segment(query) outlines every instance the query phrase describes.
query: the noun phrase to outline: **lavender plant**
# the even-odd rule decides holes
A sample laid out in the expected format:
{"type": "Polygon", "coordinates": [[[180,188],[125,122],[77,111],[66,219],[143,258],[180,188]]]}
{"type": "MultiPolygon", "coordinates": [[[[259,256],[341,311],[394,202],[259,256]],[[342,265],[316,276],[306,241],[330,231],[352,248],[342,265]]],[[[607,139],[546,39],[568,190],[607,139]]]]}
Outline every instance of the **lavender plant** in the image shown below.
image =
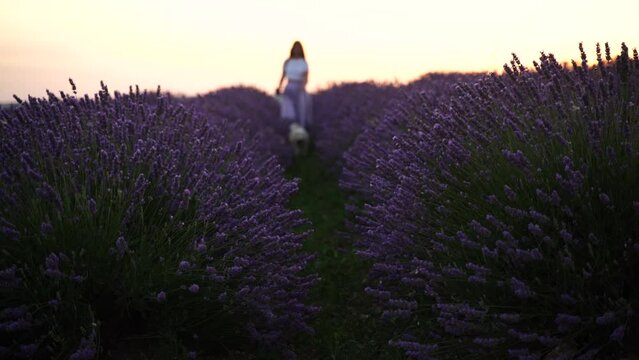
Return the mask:
{"type": "Polygon", "coordinates": [[[542,54],[533,71],[523,66],[515,55],[504,76],[491,75],[473,84],[462,85],[460,96],[453,98],[448,112],[418,114],[402,120],[415,129],[395,137],[389,156],[380,160],[370,183],[372,196],[359,218],[360,254],[373,260],[367,292],[384,306],[383,316],[404,329],[388,344],[403,349],[409,358],[468,358],[563,359],[618,358],[637,355],[639,297],[635,287],[639,274],[637,230],[639,195],[636,185],[639,180],[639,57],[622,43],[622,53],[613,60],[606,44],[605,58],[597,45],[597,63],[590,67],[583,48],[581,64],[573,62],[573,69],[564,68],[550,55],[542,54]]]}
{"type": "Polygon", "coordinates": [[[288,124],[280,119],[279,108],[277,103],[274,99],[263,92],[253,88],[238,86],[217,90],[210,93],[192,98],[181,99],[186,106],[192,106],[194,110],[206,116],[216,120],[223,119],[237,123],[238,132],[237,136],[238,140],[245,139],[250,142],[257,152],[269,156],[275,154],[279,159],[281,164],[288,165],[292,159],[292,154],[288,140],[288,124]]]}
{"type": "Polygon", "coordinates": [[[137,92],[111,95],[105,85],[94,97],[49,93],[49,99],[28,98],[15,108],[0,111],[0,293],[0,355],[12,358],[52,358],[91,359],[100,355],[125,358],[131,349],[146,349],[155,357],[204,354],[219,356],[257,343],[292,356],[288,343],[293,335],[311,331],[305,320],[315,309],[302,303],[315,276],[300,274],[310,257],[298,251],[306,234],[295,229],[305,223],[299,211],[287,210],[285,204],[298,185],[285,179],[275,157],[266,158],[236,139],[241,127],[224,119],[198,116],[166,100],[137,92]]]}
{"type": "Polygon", "coordinates": [[[414,124],[409,119],[416,118],[431,118],[435,112],[447,111],[446,107],[456,88],[456,83],[467,82],[480,78],[478,74],[445,73],[447,74],[432,73],[424,76],[398,89],[400,93],[392,104],[385,109],[382,116],[363,125],[361,132],[350,147],[342,154],[343,162],[342,173],[340,179],[340,187],[352,194],[357,198],[371,199],[372,195],[370,191],[370,178],[374,173],[377,162],[388,155],[388,149],[392,147],[393,137],[398,136],[403,136],[403,133],[418,130],[409,128],[414,124]]]}
{"type": "Polygon", "coordinates": [[[395,86],[370,82],[350,83],[338,84],[313,95],[314,111],[314,126],[312,130],[318,155],[325,164],[332,166],[341,167],[341,156],[352,144],[365,125],[375,121],[383,112],[400,94],[395,86]]]}

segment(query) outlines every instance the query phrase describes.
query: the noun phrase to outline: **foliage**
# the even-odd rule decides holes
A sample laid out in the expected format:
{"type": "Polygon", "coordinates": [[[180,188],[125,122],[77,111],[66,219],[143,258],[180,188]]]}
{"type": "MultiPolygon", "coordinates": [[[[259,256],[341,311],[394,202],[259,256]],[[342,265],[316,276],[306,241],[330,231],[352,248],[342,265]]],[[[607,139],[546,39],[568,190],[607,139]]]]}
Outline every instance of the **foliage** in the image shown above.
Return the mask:
{"type": "Polygon", "coordinates": [[[288,136],[288,123],[279,119],[279,106],[275,100],[263,92],[250,87],[237,86],[220,89],[197,97],[180,99],[185,106],[191,107],[197,112],[208,118],[218,121],[222,119],[235,123],[240,131],[236,132],[237,139],[251,142],[257,153],[265,154],[267,157],[276,154],[281,164],[288,165],[292,162],[292,153],[287,140],[288,136]]]}
{"type": "Polygon", "coordinates": [[[313,96],[314,120],[314,126],[311,130],[316,142],[317,154],[325,166],[330,166],[338,173],[341,166],[341,159],[343,152],[347,150],[365,125],[374,121],[400,94],[395,86],[368,82],[350,83],[337,84],[319,92],[313,96]]]}
{"type": "Polygon", "coordinates": [[[491,75],[471,84],[462,85],[459,95],[452,98],[448,111],[416,111],[408,107],[398,122],[410,125],[398,130],[387,156],[378,160],[367,191],[371,196],[359,215],[357,226],[361,239],[359,253],[373,261],[366,292],[386,308],[382,316],[405,330],[388,342],[413,358],[581,358],[634,356],[638,353],[635,342],[639,324],[636,312],[639,299],[635,285],[639,279],[637,219],[639,215],[639,196],[636,185],[639,180],[639,60],[636,50],[632,59],[625,44],[620,55],[613,60],[606,45],[606,59],[598,49],[597,66],[589,67],[583,50],[581,64],[573,63],[572,71],[559,65],[552,55],[542,55],[533,72],[522,65],[515,55],[504,76],[491,75]]]}
{"type": "Polygon", "coordinates": [[[398,89],[403,94],[397,97],[394,102],[384,109],[381,116],[365,124],[353,143],[342,155],[343,166],[340,181],[340,186],[355,196],[354,203],[371,197],[370,177],[373,176],[378,161],[388,156],[393,144],[393,137],[405,132],[415,130],[410,128],[413,124],[411,119],[415,117],[431,117],[437,112],[446,111],[446,107],[459,83],[471,81],[478,78],[478,74],[464,74],[454,73],[442,74],[435,73],[426,75],[398,89]]]}
{"type": "Polygon", "coordinates": [[[220,356],[234,350],[247,351],[256,343],[292,356],[287,345],[294,334],[311,331],[306,320],[316,309],[302,302],[315,277],[301,274],[310,258],[298,250],[307,233],[295,230],[306,223],[299,211],[287,210],[286,203],[297,187],[296,182],[286,180],[276,161],[237,140],[242,126],[224,119],[195,115],[165,100],[136,92],[111,95],[105,86],[94,98],[50,94],[48,99],[31,98],[17,107],[0,112],[0,213],[2,254],[0,258],[0,351],[4,356],[17,357],[89,359],[100,354],[126,358],[128,350],[148,347],[155,358],[200,354],[220,356]]]}

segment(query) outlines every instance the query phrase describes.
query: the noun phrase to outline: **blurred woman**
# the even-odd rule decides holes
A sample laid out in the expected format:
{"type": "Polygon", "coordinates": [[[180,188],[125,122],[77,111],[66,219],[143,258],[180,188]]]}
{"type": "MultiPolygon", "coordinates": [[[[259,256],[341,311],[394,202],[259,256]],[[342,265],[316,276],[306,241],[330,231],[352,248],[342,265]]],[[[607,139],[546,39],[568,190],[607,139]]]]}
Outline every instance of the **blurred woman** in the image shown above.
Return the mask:
{"type": "Polygon", "coordinates": [[[285,78],[288,80],[281,99],[281,118],[291,123],[296,123],[305,129],[310,125],[312,111],[310,95],[306,92],[305,87],[308,80],[308,65],[305,59],[304,51],[302,45],[299,41],[295,41],[290,52],[290,56],[285,62],[283,68],[283,72],[278,86],[276,90],[276,94],[280,95],[283,82],[285,78]]]}

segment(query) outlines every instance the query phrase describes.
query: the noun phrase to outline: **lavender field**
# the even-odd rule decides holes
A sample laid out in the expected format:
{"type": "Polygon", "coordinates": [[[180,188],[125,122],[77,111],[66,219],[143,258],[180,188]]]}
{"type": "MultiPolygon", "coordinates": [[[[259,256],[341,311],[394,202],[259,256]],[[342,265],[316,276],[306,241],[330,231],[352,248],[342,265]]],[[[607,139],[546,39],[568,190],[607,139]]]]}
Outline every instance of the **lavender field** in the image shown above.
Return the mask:
{"type": "Polygon", "coordinates": [[[587,54],[565,66],[545,52],[532,64],[522,64],[515,54],[502,74],[432,73],[406,84],[340,83],[313,94],[312,150],[307,156],[294,156],[276,100],[260,90],[238,86],[188,98],[130,88],[128,93],[111,92],[105,84],[97,95],[80,95],[71,79],[69,92],[49,93],[47,98],[16,99],[17,104],[0,108],[0,359],[639,359],[639,73],[639,54],[622,43],[619,50],[598,44],[596,54],[587,54]]]}

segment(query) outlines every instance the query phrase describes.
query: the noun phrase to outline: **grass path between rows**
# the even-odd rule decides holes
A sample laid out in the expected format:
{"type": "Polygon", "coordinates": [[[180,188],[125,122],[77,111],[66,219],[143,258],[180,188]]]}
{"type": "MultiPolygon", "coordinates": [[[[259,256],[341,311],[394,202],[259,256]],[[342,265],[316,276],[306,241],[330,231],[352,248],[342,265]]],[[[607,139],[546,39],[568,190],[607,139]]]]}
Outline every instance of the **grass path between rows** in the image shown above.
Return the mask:
{"type": "Polygon", "coordinates": [[[317,273],[321,279],[311,293],[308,302],[323,307],[311,324],[316,331],[315,335],[304,339],[297,350],[301,359],[398,359],[400,354],[387,346],[387,342],[393,330],[392,324],[379,322],[379,310],[363,292],[368,266],[363,260],[354,254],[352,244],[344,237],[346,213],[344,208],[345,196],[340,190],[335,169],[327,169],[314,155],[296,159],[286,172],[287,178],[301,178],[299,192],[290,200],[290,207],[301,209],[312,224],[313,232],[304,245],[305,251],[315,254],[315,261],[309,266],[309,271],[317,273]]]}

